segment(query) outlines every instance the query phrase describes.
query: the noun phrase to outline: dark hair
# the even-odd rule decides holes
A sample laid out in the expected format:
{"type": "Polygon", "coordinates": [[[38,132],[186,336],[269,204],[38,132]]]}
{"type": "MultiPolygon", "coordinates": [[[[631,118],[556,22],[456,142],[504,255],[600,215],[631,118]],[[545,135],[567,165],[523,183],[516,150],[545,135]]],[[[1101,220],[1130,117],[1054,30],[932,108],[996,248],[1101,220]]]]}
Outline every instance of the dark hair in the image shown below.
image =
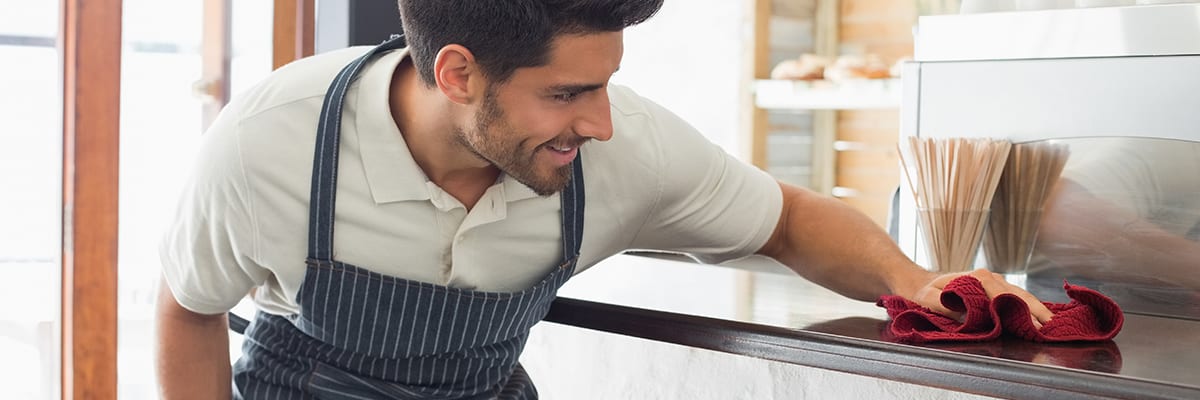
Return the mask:
{"type": "Polygon", "coordinates": [[[551,41],[560,34],[583,34],[601,32],[616,32],[649,19],[661,8],[663,0],[398,0],[403,31],[415,65],[422,80],[429,86],[434,86],[433,66],[437,53],[448,44],[460,44],[471,51],[488,79],[498,82],[507,81],[518,68],[539,66],[547,64],[551,41]]]}

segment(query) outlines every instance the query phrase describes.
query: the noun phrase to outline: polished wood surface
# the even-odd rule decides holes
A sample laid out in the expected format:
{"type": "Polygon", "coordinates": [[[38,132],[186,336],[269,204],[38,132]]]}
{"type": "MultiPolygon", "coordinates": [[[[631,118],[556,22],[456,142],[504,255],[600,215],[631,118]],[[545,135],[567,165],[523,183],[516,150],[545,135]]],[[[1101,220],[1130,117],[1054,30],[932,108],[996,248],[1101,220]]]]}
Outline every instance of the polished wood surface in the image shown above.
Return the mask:
{"type": "Polygon", "coordinates": [[[63,68],[63,220],[62,281],[62,399],[115,399],[117,395],[117,251],[119,112],[122,11],[122,0],[67,0],[62,2],[63,22],[62,40],[63,68]]]}
{"type": "Polygon", "coordinates": [[[764,259],[743,260],[733,268],[634,256],[616,256],[573,278],[561,291],[547,321],[748,356],[1004,398],[1200,398],[1200,355],[1200,321],[1177,319],[1127,313],[1123,331],[1112,342],[1039,344],[1008,338],[990,342],[907,345],[888,342],[880,336],[888,321],[885,311],[874,304],[850,300],[811,283],[764,259]]]}
{"type": "MultiPolygon", "coordinates": [[[[750,39],[753,45],[747,46],[743,57],[743,67],[746,74],[741,83],[744,87],[749,87],[755,80],[768,78],[770,74],[770,35],[769,22],[772,12],[772,0],[752,0],[745,3],[747,16],[752,19],[750,23],[753,28],[750,39]]],[[[744,151],[742,155],[756,166],[762,169],[768,168],[767,151],[767,135],[769,128],[768,111],[755,106],[753,93],[743,90],[742,105],[742,112],[749,117],[741,122],[743,131],[752,133],[743,139],[744,151]]]]}
{"type": "Polygon", "coordinates": [[[220,111],[229,102],[231,88],[230,84],[232,52],[232,0],[204,0],[203,9],[200,94],[205,98],[202,113],[202,130],[206,130],[216,118],[220,111]]]}
{"type": "Polygon", "coordinates": [[[314,0],[274,0],[273,33],[273,69],[277,69],[282,66],[295,60],[309,56],[314,55],[315,31],[315,21],[314,0]]]}

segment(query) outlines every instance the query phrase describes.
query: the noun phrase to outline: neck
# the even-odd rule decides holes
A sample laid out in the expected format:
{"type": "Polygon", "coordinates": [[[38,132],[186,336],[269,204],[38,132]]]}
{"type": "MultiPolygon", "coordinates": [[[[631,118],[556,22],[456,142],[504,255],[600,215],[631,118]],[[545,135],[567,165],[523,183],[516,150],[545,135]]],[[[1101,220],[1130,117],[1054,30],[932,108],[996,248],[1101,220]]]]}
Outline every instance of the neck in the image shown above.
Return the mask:
{"type": "Polygon", "coordinates": [[[391,83],[389,98],[391,113],[416,163],[430,180],[457,199],[470,209],[496,180],[500,172],[495,166],[466,149],[452,138],[452,134],[457,124],[467,123],[462,116],[466,114],[461,105],[448,100],[435,88],[428,88],[420,79],[410,59],[406,60],[398,66],[391,83]]]}

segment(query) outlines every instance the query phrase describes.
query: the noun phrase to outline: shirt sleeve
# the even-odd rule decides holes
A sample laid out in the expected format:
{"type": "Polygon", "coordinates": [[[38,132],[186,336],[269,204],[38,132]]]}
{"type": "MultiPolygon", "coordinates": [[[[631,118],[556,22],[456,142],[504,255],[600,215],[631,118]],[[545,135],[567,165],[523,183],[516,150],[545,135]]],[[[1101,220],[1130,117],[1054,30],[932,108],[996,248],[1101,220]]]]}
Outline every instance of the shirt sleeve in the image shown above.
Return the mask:
{"type": "Polygon", "coordinates": [[[242,166],[238,137],[235,104],[231,104],[221,114],[205,134],[192,173],[182,191],[175,216],[162,237],[159,248],[164,278],[176,300],[186,309],[203,314],[218,314],[230,310],[247,294],[250,288],[264,282],[268,272],[255,262],[255,230],[250,193],[242,166]]]}
{"type": "Polygon", "coordinates": [[[732,156],[700,134],[696,129],[676,115],[649,100],[641,99],[650,117],[650,128],[657,139],[658,154],[657,181],[659,195],[648,219],[634,239],[633,246],[640,249],[653,249],[688,253],[705,262],[716,263],[746,256],[758,251],[767,241],[777,225],[782,210],[782,193],[777,181],[765,172],[732,156]]]}

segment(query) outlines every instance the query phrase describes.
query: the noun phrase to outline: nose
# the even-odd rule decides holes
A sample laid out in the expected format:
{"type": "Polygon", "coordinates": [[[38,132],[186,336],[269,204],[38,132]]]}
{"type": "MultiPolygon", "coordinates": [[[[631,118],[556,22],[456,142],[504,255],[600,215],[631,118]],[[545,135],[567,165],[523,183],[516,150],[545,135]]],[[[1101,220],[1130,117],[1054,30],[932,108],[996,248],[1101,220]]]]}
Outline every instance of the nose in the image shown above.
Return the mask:
{"type": "Polygon", "coordinates": [[[599,89],[598,97],[593,95],[586,107],[581,107],[574,123],[573,129],[576,134],[583,137],[593,139],[600,141],[606,141],[612,138],[613,133],[610,103],[606,88],[599,89]]]}

